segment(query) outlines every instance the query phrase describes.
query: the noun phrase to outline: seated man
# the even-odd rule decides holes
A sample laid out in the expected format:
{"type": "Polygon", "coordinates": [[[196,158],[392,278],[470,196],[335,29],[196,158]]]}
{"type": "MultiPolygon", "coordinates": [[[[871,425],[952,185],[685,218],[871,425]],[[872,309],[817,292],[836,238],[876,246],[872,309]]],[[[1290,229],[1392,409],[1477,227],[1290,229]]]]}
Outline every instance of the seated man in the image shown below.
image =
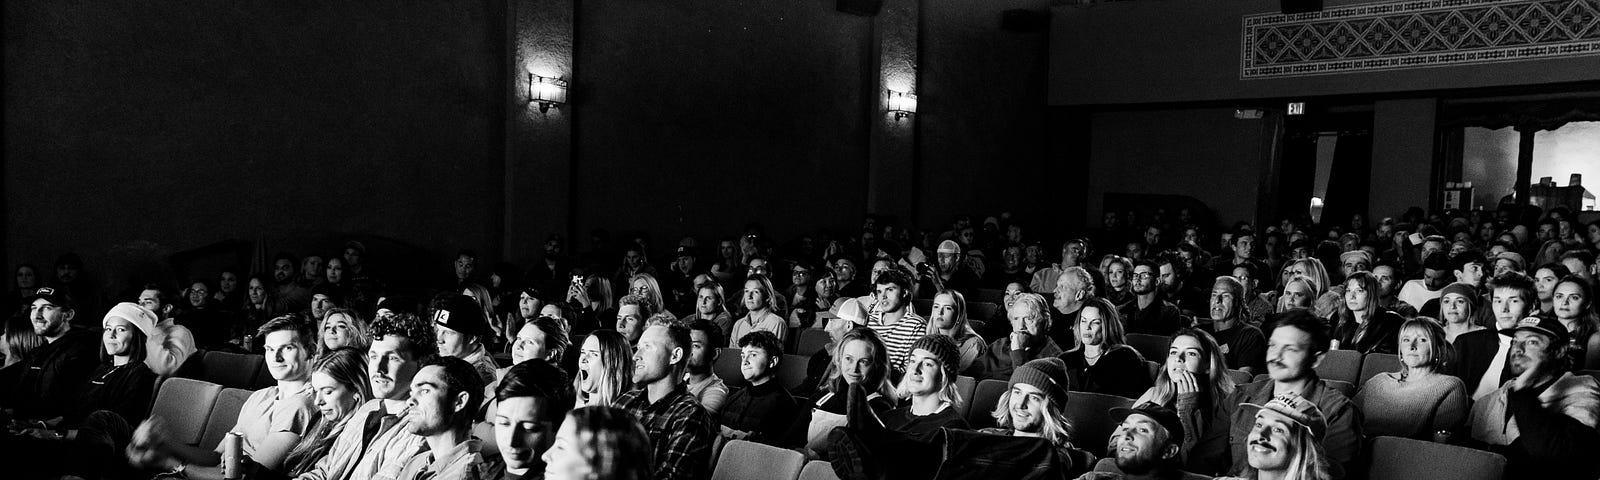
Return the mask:
{"type": "Polygon", "coordinates": [[[722,333],[719,327],[707,320],[699,319],[688,324],[691,337],[691,346],[687,363],[687,386],[689,393],[695,397],[710,416],[715,417],[727,400],[729,390],[722,380],[713,374],[713,366],[719,352],[717,345],[721,344],[722,333]]]}
{"type": "Polygon", "coordinates": [[[405,418],[407,432],[424,438],[428,449],[406,460],[392,479],[474,480],[499,478],[503,467],[497,456],[486,459],[480,452],[482,445],[480,440],[470,435],[470,429],[483,401],[483,379],[472,365],[457,357],[437,356],[429,359],[415,375],[410,385],[410,407],[405,418]]]}
{"type": "Polygon", "coordinates": [[[1011,325],[1011,333],[990,343],[986,351],[982,352],[965,373],[978,379],[1003,379],[1011,377],[1015,369],[1034,359],[1059,356],[1063,351],[1048,334],[1052,320],[1047,310],[1049,303],[1039,294],[1027,293],[1019,295],[1007,310],[1011,325]]]}
{"type": "Polygon", "coordinates": [[[434,300],[433,322],[438,343],[438,351],[440,355],[462,358],[472,365],[479,374],[483,384],[495,382],[498,367],[484,345],[485,339],[492,339],[495,334],[481,306],[469,296],[456,294],[434,300]]]}
{"type": "Polygon", "coordinates": [[[410,385],[424,358],[435,354],[437,346],[433,336],[434,328],[421,318],[408,314],[384,314],[377,317],[371,328],[367,370],[373,399],[352,412],[349,426],[343,429],[326,455],[315,463],[313,469],[299,476],[299,480],[364,480],[372,477],[382,466],[401,463],[412,455],[425,443],[421,437],[407,433],[398,427],[409,408],[410,385]]]}
{"type": "Polygon", "coordinates": [[[1228,368],[1240,370],[1253,375],[1265,372],[1265,351],[1266,341],[1263,334],[1259,328],[1245,321],[1248,314],[1246,307],[1246,290],[1241,281],[1231,276],[1216,277],[1211,293],[1209,310],[1212,322],[1200,324],[1199,328],[1211,334],[1218,343],[1228,368]]]}
{"type": "MultiPolygon", "coordinates": [[[[261,327],[258,332],[264,339],[267,367],[277,384],[254,392],[241,407],[237,423],[229,432],[243,437],[241,453],[248,460],[244,470],[259,475],[271,475],[280,470],[286,457],[311,427],[318,415],[309,379],[315,339],[315,326],[294,316],[285,316],[271,321],[261,327]]],[[[129,462],[137,466],[164,468],[191,479],[221,479],[224,473],[221,466],[224,444],[220,443],[211,450],[170,441],[158,423],[146,420],[135,432],[128,449],[129,462]]]]}
{"type": "Polygon", "coordinates": [[[946,460],[943,469],[958,469],[965,465],[995,465],[993,460],[1004,460],[1007,464],[1020,466],[1029,465],[1058,470],[1063,477],[1076,477],[1089,469],[1094,455],[1074,447],[1064,412],[1070,383],[1065,364],[1058,358],[1043,358],[1024,363],[1010,377],[1008,390],[1000,397],[991,415],[996,419],[996,427],[982,429],[977,433],[1000,436],[1035,439],[1031,442],[1002,441],[982,436],[957,435],[955,430],[947,430],[946,460]]]}
{"type": "Polygon", "coordinates": [[[751,385],[730,395],[716,418],[721,426],[721,436],[727,439],[740,439],[769,444],[776,444],[799,412],[800,406],[787,390],[775,379],[776,369],[783,357],[782,348],[777,336],[768,331],[754,331],[739,340],[741,351],[741,375],[751,385]]]}
{"type": "Polygon", "coordinates": [[[1515,376],[1511,372],[1510,351],[1513,339],[1509,332],[1521,320],[1533,314],[1538,304],[1536,288],[1532,280],[1526,276],[1515,272],[1495,277],[1489,284],[1489,309],[1493,324],[1486,329],[1472,331],[1461,334],[1452,342],[1456,358],[1451,367],[1451,373],[1466,383],[1468,393],[1474,399],[1487,395],[1515,376]]]}
{"type": "Polygon", "coordinates": [[[1514,478],[1593,478],[1600,473],[1600,465],[1593,456],[1600,448],[1600,386],[1593,377],[1575,376],[1567,369],[1570,334],[1558,320],[1528,318],[1506,332],[1514,336],[1510,359],[1513,378],[1474,404],[1469,420],[1472,438],[1488,445],[1489,450],[1505,455],[1508,461],[1507,475],[1514,478]]]}
{"type": "Polygon", "coordinates": [[[73,300],[63,292],[51,287],[43,287],[36,290],[29,302],[28,316],[35,334],[43,338],[45,343],[31,350],[23,360],[23,365],[12,366],[19,374],[15,384],[0,386],[0,405],[13,409],[15,417],[27,419],[49,419],[67,414],[76,401],[76,394],[79,388],[90,381],[90,376],[98,363],[99,333],[71,325],[75,315],[73,300]]]}
{"type": "Polygon", "coordinates": [[[513,366],[502,379],[496,394],[498,405],[493,420],[496,444],[505,463],[506,480],[543,478],[546,465],[542,456],[552,445],[567,411],[571,410],[575,401],[575,393],[569,376],[558,367],[543,359],[527,360],[513,366]]]}
{"type": "Polygon", "coordinates": [[[627,409],[639,418],[654,445],[655,480],[699,479],[707,476],[715,430],[712,418],[693,396],[689,394],[684,383],[684,372],[690,347],[690,332],[681,325],[655,325],[644,329],[634,354],[635,368],[632,373],[632,382],[643,387],[618,397],[616,405],[627,409]]]}
{"type": "Polygon", "coordinates": [[[1189,468],[1204,473],[1241,472],[1247,465],[1247,438],[1254,423],[1254,412],[1241,408],[1241,404],[1250,403],[1261,405],[1281,395],[1296,395],[1316,404],[1325,415],[1328,429],[1322,440],[1334,478],[1343,478],[1346,470],[1356,463],[1362,436],[1362,417],[1349,398],[1320,379],[1313,368],[1330,348],[1331,339],[1324,323],[1306,310],[1293,310],[1269,316],[1268,324],[1273,325],[1268,341],[1266,358],[1268,378],[1240,386],[1217,406],[1216,418],[1208,432],[1204,432],[1189,457],[1189,468]]]}
{"type": "Polygon", "coordinates": [[[1110,457],[1099,460],[1094,470],[1081,476],[1080,480],[1122,479],[1131,480],[1200,480],[1206,477],[1182,471],[1179,467],[1181,463],[1180,452],[1185,433],[1182,423],[1173,410],[1151,404],[1138,408],[1116,408],[1111,410],[1112,419],[1120,423],[1110,440],[1110,457]]]}

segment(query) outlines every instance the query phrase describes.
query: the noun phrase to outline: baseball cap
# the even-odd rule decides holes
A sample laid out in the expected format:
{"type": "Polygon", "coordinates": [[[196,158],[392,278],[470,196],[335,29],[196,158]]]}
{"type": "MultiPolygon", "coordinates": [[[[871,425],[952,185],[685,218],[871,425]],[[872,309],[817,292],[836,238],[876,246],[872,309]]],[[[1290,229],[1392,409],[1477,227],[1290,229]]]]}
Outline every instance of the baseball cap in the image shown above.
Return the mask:
{"type": "Polygon", "coordinates": [[[1240,404],[1244,413],[1253,416],[1258,416],[1265,412],[1270,412],[1291,422],[1308,428],[1315,439],[1319,441],[1323,439],[1327,431],[1327,423],[1325,417],[1318,406],[1309,400],[1292,393],[1278,395],[1268,402],[1262,405],[1247,403],[1240,404]]]}
{"type": "Polygon", "coordinates": [[[1558,319],[1550,318],[1527,317],[1523,319],[1513,328],[1499,330],[1501,334],[1512,336],[1519,331],[1531,331],[1551,337],[1553,345],[1565,345],[1570,343],[1570,332],[1558,319]]]}
{"type": "Polygon", "coordinates": [[[961,250],[959,243],[953,240],[945,240],[939,244],[936,251],[938,253],[959,253],[961,250]]]}
{"type": "Polygon", "coordinates": [[[1125,421],[1128,416],[1135,414],[1143,415],[1150,418],[1167,430],[1168,436],[1174,444],[1182,444],[1184,439],[1185,431],[1180,419],[1174,410],[1151,403],[1146,403],[1137,408],[1117,407],[1109,411],[1112,423],[1120,423],[1125,421]]]}
{"type": "Polygon", "coordinates": [[[694,246],[683,245],[679,245],[676,250],[676,257],[696,257],[696,252],[694,246]]]}
{"type": "Polygon", "coordinates": [[[39,299],[45,299],[51,304],[61,308],[70,309],[74,308],[74,302],[67,293],[53,287],[42,287],[37,289],[33,295],[27,300],[30,304],[39,299]]]}
{"type": "Polygon", "coordinates": [[[490,332],[488,321],[484,316],[484,312],[477,302],[469,296],[456,294],[435,304],[434,323],[467,335],[483,336],[490,332]]]}

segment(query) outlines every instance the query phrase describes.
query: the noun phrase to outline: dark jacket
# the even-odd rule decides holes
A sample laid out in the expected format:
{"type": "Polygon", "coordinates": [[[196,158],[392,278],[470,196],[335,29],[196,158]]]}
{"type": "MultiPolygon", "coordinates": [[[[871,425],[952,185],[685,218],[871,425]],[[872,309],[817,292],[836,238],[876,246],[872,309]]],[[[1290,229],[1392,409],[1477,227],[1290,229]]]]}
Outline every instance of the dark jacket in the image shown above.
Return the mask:
{"type": "Polygon", "coordinates": [[[1332,338],[1340,341],[1340,350],[1354,350],[1363,354],[1374,353],[1396,354],[1398,350],[1398,333],[1405,320],[1393,312],[1386,310],[1379,310],[1369,317],[1365,325],[1358,325],[1349,313],[1334,314],[1330,322],[1336,325],[1332,338]],[[1365,332],[1359,341],[1355,341],[1355,336],[1364,326],[1365,332]]]}
{"type": "Polygon", "coordinates": [[[1159,299],[1144,310],[1139,309],[1136,297],[1119,313],[1124,322],[1126,333],[1136,333],[1169,336],[1185,325],[1177,307],[1167,301],[1159,299]]]}
{"type": "Polygon", "coordinates": [[[1134,349],[1126,345],[1120,345],[1105,352],[1093,366],[1088,363],[1082,349],[1063,354],[1059,357],[1065,362],[1072,382],[1071,389],[1075,391],[1083,391],[1113,395],[1129,398],[1136,398],[1142,395],[1151,385],[1148,369],[1139,353],[1134,349]]]}
{"type": "Polygon", "coordinates": [[[60,338],[34,349],[19,366],[24,366],[15,385],[5,389],[6,406],[16,408],[16,415],[21,418],[45,419],[66,415],[77,403],[76,398],[99,362],[97,352],[100,345],[97,334],[83,329],[72,328],[60,338]]]}
{"type": "MultiPolygon", "coordinates": [[[[1459,335],[1452,344],[1456,354],[1455,362],[1450,366],[1450,373],[1461,379],[1466,385],[1466,391],[1469,395],[1476,391],[1499,350],[1500,337],[1495,329],[1485,329],[1470,332],[1459,335]]],[[[1512,377],[1505,377],[1500,380],[1508,380],[1512,377]]]]}

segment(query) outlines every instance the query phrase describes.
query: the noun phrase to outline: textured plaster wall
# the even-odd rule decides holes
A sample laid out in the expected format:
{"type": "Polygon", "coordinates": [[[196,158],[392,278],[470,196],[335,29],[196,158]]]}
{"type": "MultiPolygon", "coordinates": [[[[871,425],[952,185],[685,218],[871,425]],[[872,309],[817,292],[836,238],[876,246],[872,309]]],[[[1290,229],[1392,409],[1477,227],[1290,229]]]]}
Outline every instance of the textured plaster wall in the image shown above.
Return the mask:
{"type": "Polygon", "coordinates": [[[302,245],[282,238],[336,238],[346,232],[368,232],[443,252],[466,246],[493,250],[499,198],[499,170],[503,148],[501,16],[487,2],[313,3],[284,8],[279,2],[139,2],[5,1],[5,253],[8,265],[26,261],[47,264],[62,251],[80,251],[100,278],[117,275],[115,262],[184,250],[230,238],[263,236],[276,248],[333,250],[337,244],[302,245]]]}

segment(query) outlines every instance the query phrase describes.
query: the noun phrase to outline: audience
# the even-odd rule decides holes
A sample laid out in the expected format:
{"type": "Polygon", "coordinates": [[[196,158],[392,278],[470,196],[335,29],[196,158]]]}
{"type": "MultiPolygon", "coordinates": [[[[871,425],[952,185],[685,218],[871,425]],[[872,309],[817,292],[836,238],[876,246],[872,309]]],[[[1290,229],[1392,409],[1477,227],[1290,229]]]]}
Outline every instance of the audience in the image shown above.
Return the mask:
{"type": "Polygon", "coordinates": [[[1045,265],[1036,236],[1006,214],[976,224],[960,217],[946,231],[905,229],[888,217],[868,217],[859,234],[806,233],[786,244],[769,240],[759,224],[717,246],[718,260],[696,258],[695,238],[682,238],[669,262],[652,265],[649,236],[632,231],[613,249],[601,231],[583,254],[562,255],[559,238],[527,275],[504,261],[483,272],[471,250],[462,250],[445,279],[382,278],[358,242],[339,252],[280,253],[260,276],[232,268],[182,284],[140,278],[119,297],[100,296],[73,254],[64,255],[54,280],[19,264],[13,292],[20,303],[0,334],[0,418],[9,422],[0,450],[38,461],[17,474],[91,478],[222,477],[220,446],[175,443],[160,418],[148,419],[157,377],[219,378],[204,352],[257,352],[277,385],[252,393],[232,430],[242,435],[246,477],[346,480],[437,478],[706,478],[715,462],[714,439],[756,441],[833,461],[839,472],[921,478],[945,469],[975,468],[997,478],[1042,473],[1086,478],[1195,478],[1190,472],[1261,478],[1345,478],[1365,470],[1360,438],[1391,435],[1485,449],[1509,458],[1508,477],[1589,478],[1600,472],[1586,456],[1600,448],[1600,383],[1579,371],[1600,368],[1600,315],[1593,306],[1594,246],[1566,210],[1412,212],[1368,226],[1360,217],[1317,225],[1292,217],[1258,227],[1243,221],[1214,236],[1187,211],[1108,212],[1103,229],[1062,243],[1060,264],[1045,265]],[[1064,413],[1069,389],[1135,398],[1132,408],[1074,419],[1119,424],[1100,463],[1076,448],[1064,413]],[[1314,368],[1329,348],[1398,356],[1400,366],[1354,386],[1321,379],[1314,368]],[[785,350],[806,328],[826,330],[832,340],[811,361],[798,398],[776,378],[785,350]],[[958,373],[1010,382],[1000,402],[967,406],[955,386],[958,373]],[[1125,332],[1169,336],[1168,356],[1153,370],[1124,340],[1125,332]],[[744,389],[729,388],[712,367],[725,344],[736,343],[744,389]],[[999,428],[973,433],[959,411],[994,411],[999,428]],[[972,297],[1005,305],[993,318],[969,318],[972,297]],[[1229,368],[1267,378],[1236,386],[1229,368]],[[1097,256],[1088,238],[1115,248],[1117,254],[1097,256]],[[722,292],[743,286],[732,306],[722,292]]]}

